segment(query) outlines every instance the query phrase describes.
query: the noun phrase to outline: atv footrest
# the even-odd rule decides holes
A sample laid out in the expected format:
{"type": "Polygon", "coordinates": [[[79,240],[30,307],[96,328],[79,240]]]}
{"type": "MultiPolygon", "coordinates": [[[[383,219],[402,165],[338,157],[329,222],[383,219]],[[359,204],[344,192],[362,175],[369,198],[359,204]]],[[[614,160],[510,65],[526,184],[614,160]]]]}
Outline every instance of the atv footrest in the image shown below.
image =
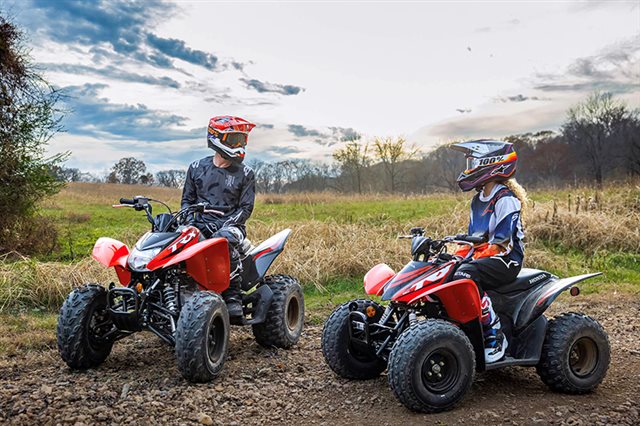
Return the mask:
{"type": "Polygon", "coordinates": [[[270,287],[263,285],[251,293],[243,297],[243,304],[244,316],[240,318],[235,318],[231,319],[231,324],[236,325],[250,325],[263,323],[265,320],[272,302],[274,294],[270,287]]]}
{"type": "Polygon", "coordinates": [[[109,313],[114,324],[119,330],[126,331],[141,331],[139,311],[139,296],[135,290],[131,288],[114,288],[109,290],[107,300],[109,313]]]}
{"type": "Polygon", "coordinates": [[[499,361],[491,363],[486,364],[485,368],[487,371],[504,367],[511,366],[534,366],[539,363],[539,359],[517,359],[507,356],[499,361]]]}

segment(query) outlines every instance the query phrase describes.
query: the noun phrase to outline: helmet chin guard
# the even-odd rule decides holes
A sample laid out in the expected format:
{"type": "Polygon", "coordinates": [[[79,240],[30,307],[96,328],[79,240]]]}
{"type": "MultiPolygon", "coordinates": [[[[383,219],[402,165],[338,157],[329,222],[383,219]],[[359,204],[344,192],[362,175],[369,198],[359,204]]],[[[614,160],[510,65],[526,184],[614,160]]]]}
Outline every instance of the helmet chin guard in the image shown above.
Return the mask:
{"type": "Polygon", "coordinates": [[[463,191],[468,191],[481,188],[488,182],[493,181],[500,181],[507,180],[515,174],[517,162],[517,156],[512,144],[507,142],[494,140],[474,140],[451,145],[450,148],[464,153],[467,160],[467,169],[462,172],[457,179],[457,183],[463,191]]]}

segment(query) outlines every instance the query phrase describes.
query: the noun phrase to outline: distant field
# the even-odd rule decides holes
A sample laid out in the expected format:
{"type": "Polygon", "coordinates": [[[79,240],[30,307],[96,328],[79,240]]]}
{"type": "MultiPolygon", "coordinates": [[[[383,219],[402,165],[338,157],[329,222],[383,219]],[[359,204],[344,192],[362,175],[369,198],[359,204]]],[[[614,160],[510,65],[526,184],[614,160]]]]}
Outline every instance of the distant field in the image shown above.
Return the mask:
{"type": "MultiPolygon", "coordinates": [[[[291,273],[301,279],[312,303],[322,303],[327,294],[359,292],[362,275],[376,263],[385,262],[397,269],[409,259],[409,242],[395,238],[413,226],[425,226],[429,235],[436,237],[464,231],[468,217],[468,205],[471,194],[434,194],[426,196],[400,196],[378,195],[348,196],[330,193],[259,196],[253,215],[248,225],[249,239],[257,242],[284,228],[294,229],[286,250],[276,264],[276,271],[291,273]]],[[[555,191],[536,191],[531,194],[532,204],[527,221],[527,266],[547,269],[559,275],[576,274],[600,270],[606,275],[584,289],[597,292],[600,284],[613,291],[640,291],[640,187],[635,183],[597,191],[586,188],[555,191]]],[[[120,198],[141,194],[168,202],[173,207],[179,206],[180,190],[151,187],[103,184],[71,184],[59,194],[43,203],[42,213],[54,220],[59,232],[58,242],[51,241],[51,253],[33,259],[0,261],[0,311],[21,306],[57,307],[71,286],[87,281],[107,282],[115,278],[89,258],[89,254],[96,238],[109,236],[132,244],[150,227],[143,213],[110,207],[120,198]]]]}

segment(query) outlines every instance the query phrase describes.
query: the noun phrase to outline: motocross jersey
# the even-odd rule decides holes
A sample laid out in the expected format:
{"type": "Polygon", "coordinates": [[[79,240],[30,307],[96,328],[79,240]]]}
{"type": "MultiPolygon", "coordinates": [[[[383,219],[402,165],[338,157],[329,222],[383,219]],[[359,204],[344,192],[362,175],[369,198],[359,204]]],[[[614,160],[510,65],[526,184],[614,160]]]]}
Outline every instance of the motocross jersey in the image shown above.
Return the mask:
{"type": "Polygon", "coordinates": [[[246,165],[233,163],[228,168],[221,168],[214,165],[212,155],[194,162],[190,165],[187,173],[182,196],[181,207],[201,203],[208,203],[211,209],[222,211],[225,215],[221,216],[210,214],[202,214],[202,221],[211,224],[217,229],[233,226],[238,227],[246,237],[245,223],[253,211],[255,198],[255,176],[253,170],[246,165]]]}
{"type": "Polygon", "coordinates": [[[482,192],[478,192],[472,200],[471,205],[470,221],[468,231],[469,235],[487,235],[489,244],[496,244],[506,249],[497,256],[506,256],[522,265],[524,254],[524,246],[523,242],[524,234],[520,217],[521,203],[511,190],[504,185],[498,183],[492,190],[489,196],[485,197],[482,192]]]}

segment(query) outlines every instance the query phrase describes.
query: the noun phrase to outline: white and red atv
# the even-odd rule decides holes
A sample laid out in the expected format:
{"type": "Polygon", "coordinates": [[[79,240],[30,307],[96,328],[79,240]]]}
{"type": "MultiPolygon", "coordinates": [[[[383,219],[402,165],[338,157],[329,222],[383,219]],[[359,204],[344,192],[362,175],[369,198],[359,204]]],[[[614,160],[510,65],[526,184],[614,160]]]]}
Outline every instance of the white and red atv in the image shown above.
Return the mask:
{"type": "MultiPolygon", "coordinates": [[[[184,378],[194,382],[206,382],[217,376],[223,367],[227,355],[230,321],[226,305],[220,294],[229,287],[230,267],[227,240],[223,238],[204,239],[198,229],[191,224],[194,215],[213,212],[200,204],[186,207],[175,213],[164,213],[153,217],[150,202],[157,201],[140,196],[131,200],[121,199],[119,207],[126,206],[145,213],[153,228],[139,239],[132,251],[122,242],[109,238],[99,238],[92,252],[93,258],[105,266],[115,268],[120,284],[111,283],[107,288],[97,284],[89,284],[73,290],[62,306],[58,320],[57,337],[59,353],[67,365],[74,369],[86,369],[100,365],[110,354],[114,342],[138,331],[149,330],[175,348],[178,367],[184,378]]],[[[287,275],[265,275],[275,259],[282,251],[291,231],[287,228],[253,248],[247,239],[241,250],[243,268],[241,288],[244,315],[236,321],[236,325],[251,325],[257,342],[266,347],[288,348],[296,344],[301,336],[304,320],[304,300],[301,287],[296,279],[287,275]]]]}

